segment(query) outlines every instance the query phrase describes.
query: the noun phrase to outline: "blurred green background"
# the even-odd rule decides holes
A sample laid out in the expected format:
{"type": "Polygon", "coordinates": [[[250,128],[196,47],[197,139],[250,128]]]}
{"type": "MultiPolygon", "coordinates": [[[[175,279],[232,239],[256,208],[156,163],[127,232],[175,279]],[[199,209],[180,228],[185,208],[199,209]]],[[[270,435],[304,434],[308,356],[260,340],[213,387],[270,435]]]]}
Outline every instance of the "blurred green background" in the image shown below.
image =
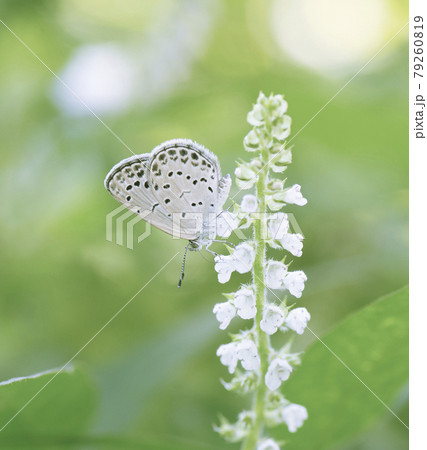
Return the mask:
{"type": "MultiPolygon", "coordinates": [[[[119,206],[105,190],[102,181],[112,165],[134,153],[143,153],[169,138],[185,137],[196,140],[218,154],[224,173],[234,173],[235,159],[246,158],[241,141],[249,129],[245,119],[259,91],[285,94],[295,133],[408,21],[407,2],[383,0],[353,2],[330,0],[255,0],[67,1],[1,0],[0,5],[0,93],[1,129],[0,288],[0,380],[24,376],[64,365],[142,286],[147,285],[132,301],[77,357],[76,395],[63,396],[68,380],[58,376],[0,437],[5,436],[4,448],[150,448],[156,449],[231,448],[211,429],[220,412],[232,419],[249,402],[225,391],[218,380],[228,374],[215,355],[216,348],[227,341],[226,333],[220,332],[211,310],[224,291],[230,292],[248,277],[235,274],[227,287],[219,285],[208,254],[189,253],[184,286],[177,290],[182,254],[152,278],[186,242],[173,240],[158,230],[132,250],[105,240],[106,215],[119,206]],[[83,106],[5,26],[9,28],[87,104],[83,106]],[[118,140],[86,107],[111,127],[118,140]],[[54,422],[75,424],[63,430],[54,422]]],[[[309,275],[300,305],[312,312],[311,329],[322,337],[348,317],[407,283],[408,160],[407,155],[407,28],[398,35],[294,139],[294,163],[286,173],[289,184],[299,183],[309,202],[305,208],[291,208],[306,239],[304,256],[293,264],[309,275]]],[[[407,449],[407,429],[372,396],[356,408],[362,423],[349,416],[343,436],[320,430],[311,446],[298,446],[298,437],[287,434],[287,449],[407,449]],[[369,416],[369,402],[380,406],[369,416]]],[[[393,360],[388,373],[398,366],[402,371],[383,396],[406,423],[407,399],[404,380],[407,363],[403,352],[402,360],[393,360]]],[[[0,404],[4,423],[41,387],[36,384],[0,404]]],[[[405,307],[391,317],[382,336],[387,342],[399,328],[397,344],[406,346],[406,331],[399,326],[405,307]]],[[[350,364],[355,372],[385,367],[386,350],[374,358],[378,366],[366,367],[362,352],[350,364]]],[[[324,369],[322,359],[312,370],[312,402],[316,403],[316,379],[324,369]]],[[[360,384],[354,376],[345,391],[349,399],[359,397],[360,384]]],[[[316,340],[308,332],[294,343],[301,350],[316,340]]],[[[296,389],[290,400],[303,403],[296,389]]],[[[339,415],[342,398],[337,398],[334,409],[339,415]]],[[[145,224],[139,223],[135,230],[142,232],[145,224]]],[[[339,355],[346,361],[346,346],[339,355]]],[[[359,332],[353,343],[364,340],[359,332]]]]}

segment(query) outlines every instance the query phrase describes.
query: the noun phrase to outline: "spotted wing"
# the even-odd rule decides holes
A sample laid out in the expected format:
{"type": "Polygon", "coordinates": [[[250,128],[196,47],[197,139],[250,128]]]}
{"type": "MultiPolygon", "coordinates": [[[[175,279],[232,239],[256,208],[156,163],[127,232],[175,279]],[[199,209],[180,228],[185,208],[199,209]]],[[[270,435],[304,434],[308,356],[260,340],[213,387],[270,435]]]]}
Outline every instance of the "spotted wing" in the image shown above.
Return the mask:
{"type": "Polygon", "coordinates": [[[104,182],[106,189],[110,192],[112,196],[130,210],[152,225],[169,234],[173,234],[173,223],[171,213],[162,206],[153,194],[150,183],[150,178],[148,175],[147,162],[152,154],[143,154],[128,158],[115,165],[108,174],[104,182]]]}
{"type": "MultiPolygon", "coordinates": [[[[183,218],[196,214],[219,213],[227,196],[231,181],[228,176],[221,180],[221,170],[216,156],[200,144],[187,139],[176,139],[164,143],[155,148],[148,163],[151,183],[155,197],[162,207],[174,215],[179,215],[183,218]]],[[[199,235],[204,231],[201,225],[196,231],[199,235]]]]}

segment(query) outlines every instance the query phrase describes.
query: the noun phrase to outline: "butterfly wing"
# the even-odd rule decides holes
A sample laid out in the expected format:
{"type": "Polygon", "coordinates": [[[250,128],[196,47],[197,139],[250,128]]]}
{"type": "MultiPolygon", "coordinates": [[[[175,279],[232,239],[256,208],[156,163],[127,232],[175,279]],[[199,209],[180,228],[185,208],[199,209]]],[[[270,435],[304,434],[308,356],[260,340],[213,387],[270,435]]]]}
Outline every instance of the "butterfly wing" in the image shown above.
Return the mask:
{"type": "Polygon", "coordinates": [[[104,182],[106,189],[110,192],[112,196],[130,210],[157,228],[169,234],[173,234],[173,225],[172,214],[163,207],[155,197],[152,191],[148,174],[147,163],[152,154],[141,154],[126,159],[114,166],[108,174],[104,182]]]}
{"type": "Polygon", "coordinates": [[[229,175],[222,178],[219,164],[216,156],[200,144],[186,139],[176,139],[160,144],[150,153],[134,156],[126,159],[114,166],[108,174],[104,183],[107,190],[123,205],[149,223],[167,233],[191,240],[197,239],[204,231],[204,221],[194,223],[194,214],[204,217],[208,213],[214,213],[215,217],[221,210],[228,196],[231,184],[229,175]]]}
{"type": "MultiPolygon", "coordinates": [[[[161,206],[174,215],[180,215],[182,219],[180,223],[182,228],[185,232],[185,217],[204,217],[209,213],[217,214],[220,210],[227,197],[231,182],[229,176],[221,178],[221,170],[216,156],[211,152],[201,145],[193,141],[185,139],[176,139],[164,143],[155,148],[148,163],[150,180],[154,195],[161,206]]],[[[193,232],[200,235],[204,232],[203,220],[192,226],[193,232]]]]}

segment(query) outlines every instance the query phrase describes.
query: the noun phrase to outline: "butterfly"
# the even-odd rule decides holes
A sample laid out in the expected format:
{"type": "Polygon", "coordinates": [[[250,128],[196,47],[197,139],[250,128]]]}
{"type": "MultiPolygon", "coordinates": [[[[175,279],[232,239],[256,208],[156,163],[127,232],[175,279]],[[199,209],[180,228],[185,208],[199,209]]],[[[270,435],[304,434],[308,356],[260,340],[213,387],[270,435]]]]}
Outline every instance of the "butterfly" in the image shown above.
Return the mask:
{"type": "Polygon", "coordinates": [[[231,179],[229,175],[222,177],[218,159],[213,153],[198,143],[188,139],[173,139],[160,144],[149,153],[133,156],[123,160],[113,167],[107,175],[104,184],[113,197],[137,215],[153,226],[173,236],[190,240],[186,249],[197,250],[208,247],[216,237],[215,220],[222,211],[231,187],[231,179]]]}

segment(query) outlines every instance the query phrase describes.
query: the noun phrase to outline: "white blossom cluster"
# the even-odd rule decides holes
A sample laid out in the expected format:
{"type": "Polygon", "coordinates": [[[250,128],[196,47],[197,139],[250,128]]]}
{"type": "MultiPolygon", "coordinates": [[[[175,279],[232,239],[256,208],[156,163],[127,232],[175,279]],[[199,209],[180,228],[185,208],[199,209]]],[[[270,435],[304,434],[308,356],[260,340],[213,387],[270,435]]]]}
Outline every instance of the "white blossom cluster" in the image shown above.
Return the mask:
{"type": "MultiPolygon", "coordinates": [[[[252,328],[233,335],[231,342],[220,346],[216,354],[234,377],[230,382],[222,382],[227,390],[243,393],[265,391],[263,420],[267,426],[286,426],[291,434],[302,426],[308,416],[306,407],[287,401],[280,392],[280,387],[292,374],[294,366],[300,363],[299,355],[290,352],[290,345],[286,345],[279,350],[272,349],[269,337],[279,331],[287,335],[303,333],[311,316],[306,308],[288,306],[286,294],[297,299],[301,297],[307,278],[302,270],[291,271],[285,260],[266,259],[265,252],[259,256],[257,252],[260,244],[255,235],[254,241],[244,241],[229,250],[229,255],[217,255],[214,260],[219,283],[228,283],[233,272],[241,274],[252,272],[252,283],[241,285],[237,292],[224,294],[226,301],[216,304],[213,309],[221,330],[226,329],[234,318],[254,321],[252,328]],[[259,269],[255,269],[257,257],[262,258],[263,266],[259,269]],[[260,344],[262,338],[267,344],[267,349],[260,344]],[[267,292],[271,300],[267,301],[267,292]]],[[[288,204],[302,206],[307,203],[298,184],[286,188],[283,180],[275,178],[275,174],[284,172],[292,161],[292,151],[285,146],[284,140],[290,135],[291,118],[286,114],[287,103],[280,94],[267,97],[261,93],[247,119],[253,128],[243,140],[246,151],[254,153],[254,158],[249,162],[239,162],[235,172],[237,184],[240,190],[256,187],[256,193],[244,195],[239,205],[235,204],[233,212],[225,211],[220,215],[217,226],[218,236],[228,238],[234,230],[255,227],[258,222],[264,232],[262,238],[267,247],[284,250],[296,258],[302,256],[303,236],[299,233],[291,233],[288,215],[280,210],[288,204]],[[262,170],[265,177],[259,178],[262,170]]],[[[253,411],[243,411],[233,425],[223,418],[216,430],[229,441],[235,442],[247,439],[255,425],[256,416],[255,407],[253,411]]],[[[257,436],[256,446],[258,450],[280,450],[279,443],[267,436],[257,436]]]]}

